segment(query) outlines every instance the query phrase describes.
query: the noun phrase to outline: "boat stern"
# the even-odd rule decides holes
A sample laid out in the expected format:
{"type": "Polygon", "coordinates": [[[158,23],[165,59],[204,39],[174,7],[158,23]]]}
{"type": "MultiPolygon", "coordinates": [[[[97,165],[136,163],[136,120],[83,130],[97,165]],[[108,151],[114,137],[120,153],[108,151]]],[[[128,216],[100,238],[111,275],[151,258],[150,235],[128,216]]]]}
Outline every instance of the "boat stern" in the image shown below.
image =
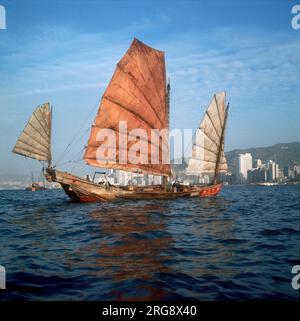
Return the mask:
{"type": "Polygon", "coordinates": [[[208,186],[199,191],[199,196],[202,197],[216,196],[220,191],[222,186],[222,183],[218,184],[216,184],[214,185],[208,186]]]}

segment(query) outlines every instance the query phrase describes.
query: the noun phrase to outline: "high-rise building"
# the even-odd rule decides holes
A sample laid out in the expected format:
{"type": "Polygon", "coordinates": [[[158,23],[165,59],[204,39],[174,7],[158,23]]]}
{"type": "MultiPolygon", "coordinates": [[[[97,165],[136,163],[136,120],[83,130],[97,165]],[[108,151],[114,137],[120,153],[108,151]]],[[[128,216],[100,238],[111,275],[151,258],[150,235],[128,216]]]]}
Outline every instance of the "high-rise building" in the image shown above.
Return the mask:
{"type": "Polygon", "coordinates": [[[264,166],[264,164],[263,164],[261,159],[255,159],[254,164],[254,168],[260,168],[264,166]]]}
{"type": "Polygon", "coordinates": [[[267,178],[268,182],[272,182],[276,181],[276,180],[278,176],[279,166],[274,161],[270,160],[268,162],[268,167],[267,178]]]}
{"type": "Polygon", "coordinates": [[[252,156],[250,153],[246,153],[244,154],[239,154],[237,164],[238,162],[237,171],[237,182],[243,184],[247,182],[247,176],[248,170],[252,169],[252,156]]]}
{"type": "Polygon", "coordinates": [[[204,175],[200,177],[198,177],[198,183],[203,184],[209,184],[210,180],[209,176],[208,175],[204,175]]]}
{"type": "Polygon", "coordinates": [[[122,185],[122,186],[126,185],[131,184],[132,178],[133,178],[133,174],[132,172],[128,172],[120,170],[116,170],[115,173],[115,183],[118,185],[122,185]]]}
{"type": "Polygon", "coordinates": [[[247,177],[247,182],[250,183],[263,183],[267,181],[267,170],[263,167],[257,167],[259,168],[255,168],[248,170],[247,177]]]}
{"type": "Polygon", "coordinates": [[[296,179],[299,179],[300,177],[300,165],[295,165],[294,168],[294,175],[296,179]]]}
{"type": "Polygon", "coordinates": [[[279,164],[276,164],[275,167],[275,180],[277,180],[279,176],[279,164]]]}

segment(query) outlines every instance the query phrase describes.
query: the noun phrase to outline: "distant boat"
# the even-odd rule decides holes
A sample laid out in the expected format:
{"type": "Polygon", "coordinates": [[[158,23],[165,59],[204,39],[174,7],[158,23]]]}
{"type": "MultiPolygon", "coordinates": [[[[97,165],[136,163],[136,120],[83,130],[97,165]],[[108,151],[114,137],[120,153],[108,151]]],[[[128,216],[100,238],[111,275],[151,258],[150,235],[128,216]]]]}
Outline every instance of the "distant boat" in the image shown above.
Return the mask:
{"type": "Polygon", "coordinates": [[[28,191],[32,191],[32,192],[36,191],[47,190],[47,188],[37,183],[32,183],[31,186],[26,187],[26,189],[24,190],[28,191]]]}
{"type": "Polygon", "coordinates": [[[33,171],[32,174],[32,181],[31,185],[25,188],[26,191],[31,191],[33,192],[38,191],[47,190],[45,183],[44,168],[42,170],[43,183],[42,186],[39,182],[35,182],[33,174],[33,171]]]}
{"type": "Polygon", "coordinates": [[[136,129],[142,129],[148,133],[155,130],[169,129],[169,104],[170,86],[166,80],[166,76],[164,52],[151,48],[135,38],[129,49],[118,64],[111,80],[103,95],[95,120],[92,126],[87,146],[83,157],[87,164],[95,167],[115,169],[138,173],[162,176],[162,184],[158,185],[141,186],[131,185],[123,186],[111,185],[108,181],[101,185],[66,172],[59,171],[52,165],[51,148],[51,135],[52,109],[49,103],[40,106],[34,111],[27,127],[17,142],[13,152],[42,161],[47,161],[46,177],[48,181],[60,183],[65,192],[72,200],[85,202],[96,201],[105,201],[119,199],[129,199],[133,200],[144,199],[172,199],[184,197],[202,197],[218,195],[222,185],[218,180],[219,172],[227,172],[227,164],[224,152],[224,140],[228,109],[225,92],[215,94],[196,133],[196,137],[187,169],[187,175],[199,175],[203,173],[213,173],[213,184],[203,185],[185,185],[177,182],[171,183],[172,174],[170,164],[162,161],[161,156],[158,163],[152,163],[149,154],[152,147],[160,149],[158,154],[162,154],[162,143],[166,146],[169,155],[169,146],[168,137],[157,147],[147,139],[148,152],[143,155],[149,162],[134,164],[127,159],[125,163],[120,161],[122,150],[128,152],[132,144],[116,146],[116,159],[112,161],[108,159],[106,163],[98,164],[97,149],[105,143],[96,138],[100,129],[108,129],[117,134],[120,122],[125,120],[129,131],[136,129]]]}
{"type": "Polygon", "coordinates": [[[257,185],[264,186],[274,186],[278,185],[278,182],[263,182],[261,183],[257,183],[257,185]]]}

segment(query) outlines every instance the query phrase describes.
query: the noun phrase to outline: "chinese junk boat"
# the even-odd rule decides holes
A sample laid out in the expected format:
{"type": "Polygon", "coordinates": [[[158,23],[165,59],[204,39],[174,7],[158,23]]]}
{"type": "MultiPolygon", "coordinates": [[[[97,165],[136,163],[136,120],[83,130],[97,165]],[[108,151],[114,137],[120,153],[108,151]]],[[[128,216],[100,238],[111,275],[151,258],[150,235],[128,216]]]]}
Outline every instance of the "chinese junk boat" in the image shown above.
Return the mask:
{"type": "Polygon", "coordinates": [[[60,183],[64,190],[72,200],[85,202],[96,201],[104,201],[120,199],[170,199],[182,197],[200,197],[217,195],[223,184],[217,181],[219,173],[227,171],[227,165],[224,153],[224,138],[228,109],[225,92],[215,94],[196,133],[195,140],[187,169],[187,175],[198,175],[202,173],[210,173],[214,174],[212,183],[208,185],[195,185],[171,184],[167,182],[172,176],[170,162],[163,161],[165,154],[169,154],[168,134],[154,141],[136,134],[134,140],[128,133],[137,129],[147,133],[150,138],[153,130],[161,131],[169,128],[169,93],[170,87],[166,81],[166,75],[164,53],[148,46],[135,38],[129,49],[117,65],[111,80],[102,97],[98,112],[92,125],[89,139],[83,157],[87,164],[94,167],[122,170],[138,173],[162,176],[162,184],[145,186],[130,185],[124,186],[112,185],[108,183],[100,184],[56,169],[51,163],[51,110],[48,104],[40,106],[33,114],[29,129],[15,147],[14,151],[22,155],[40,160],[47,160],[46,178],[51,181],[60,183]],[[99,136],[99,131],[105,129],[116,136],[116,145],[110,144],[108,139],[99,136]],[[151,162],[151,152],[154,147],[159,153],[158,162],[151,162]],[[141,162],[131,162],[127,154],[135,149],[135,154],[141,162]],[[121,140],[120,124],[127,124],[125,141],[121,140]],[[136,149],[143,137],[146,148],[136,149]],[[105,155],[98,152],[101,147],[106,149],[105,155]],[[105,162],[100,158],[106,156],[105,162]]]}

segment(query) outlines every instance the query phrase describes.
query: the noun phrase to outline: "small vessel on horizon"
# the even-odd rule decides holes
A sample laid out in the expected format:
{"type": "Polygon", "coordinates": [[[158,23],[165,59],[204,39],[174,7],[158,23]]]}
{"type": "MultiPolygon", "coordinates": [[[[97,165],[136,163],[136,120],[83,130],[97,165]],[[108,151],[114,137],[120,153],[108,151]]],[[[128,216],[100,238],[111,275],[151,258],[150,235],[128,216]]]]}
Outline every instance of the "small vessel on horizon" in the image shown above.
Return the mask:
{"type": "Polygon", "coordinates": [[[33,192],[38,191],[47,190],[45,182],[44,169],[44,167],[41,172],[42,173],[43,181],[42,185],[41,186],[40,182],[35,181],[34,176],[32,171],[31,175],[31,179],[32,183],[27,187],[24,189],[27,191],[31,191],[33,192]]]}
{"type": "Polygon", "coordinates": [[[38,183],[32,183],[32,184],[24,189],[27,191],[32,191],[32,192],[36,191],[47,190],[47,188],[43,186],[42,186],[38,183]]]}
{"type": "Polygon", "coordinates": [[[278,185],[278,182],[262,182],[260,183],[256,183],[256,185],[261,186],[274,186],[278,185]]]}
{"type": "Polygon", "coordinates": [[[137,158],[146,160],[137,163],[131,162],[127,153],[131,151],[133,147],[144,139],[141,135],[136,135],[134,140],[130,135],[131,131],[142,130],[152,138],[152,130],[157,131],[169,130],[169,118],[170,86],[166,79],[166,74],[164,52],[151,48],[135,38],[129,49],[117,65],[111,80],[103,94],[97,115],[91,129],[90,135],[83,158],[89,166],[128,171],[138,173],[162,176],[162,184],[157,185],[139,186],[133,185],[121,186],[113,185],[108,182],[101,184],[58,170],[52,165],[51,144],[52,109],[49,103],[38,106],[17,142],[12,152],[48,163],[45,174],[48,181],[59,183],[67,194],[72,200],[85,202],[124,199],[136,200],[141,199],[174,199],[182,197],[200,197],[213,196],[218,194],[223,184],[219,180],[219,173],[226,172],[228,168],[224,152],[224,139],[229,106],[226,102],[226,92],[221,92],[214,95],[197,130],[192,148],[192,155],[188,162],[187,175],[199,175],[203,173],[213,174],[212,184],[202,185],[188,185],[177,183],[171,184],[172,173],[170,162],[163,159],[166,152],[169,159],[169,146],[168,135],[160,137],[156,143],[145,138],[146,151],[141,149],[136,150],[137,158]],[[116,146],[107,143],[108,139],[99,138],[99,131],[104,130],[118,137],[116,146]],[[126,122],[126,131],[126,145],[120,138],[120,125],[126,122]],[[153,163],[151,153],[153,149],[157,149],[158,161],[153,163]],[[99,155],[99,149],[106,147],[106,156],[99,155]],[[127,159],[122,159],[124,151],[127,159]],[[105,163],[101,158],[105,158],[105,163]]]}

